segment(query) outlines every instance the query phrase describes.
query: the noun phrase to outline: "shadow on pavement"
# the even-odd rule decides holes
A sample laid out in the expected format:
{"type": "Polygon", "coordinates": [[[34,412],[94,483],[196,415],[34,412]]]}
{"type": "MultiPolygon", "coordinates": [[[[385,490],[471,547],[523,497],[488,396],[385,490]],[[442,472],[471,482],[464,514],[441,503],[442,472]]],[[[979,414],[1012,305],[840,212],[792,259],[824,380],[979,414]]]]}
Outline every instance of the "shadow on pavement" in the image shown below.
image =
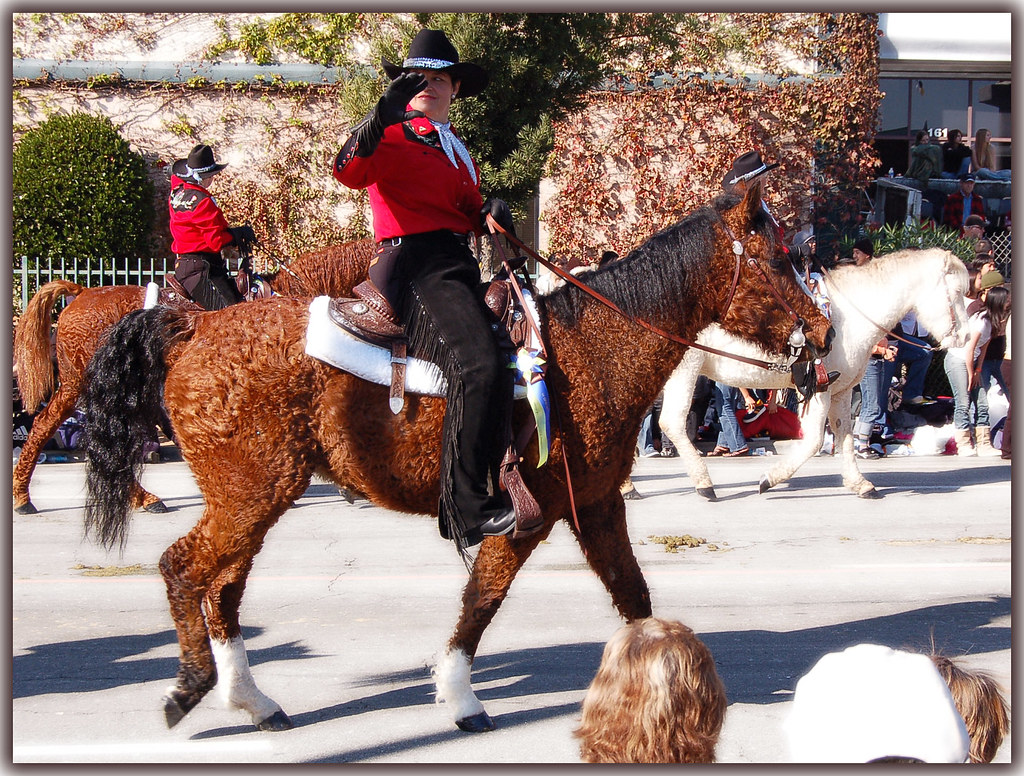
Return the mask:
{"type": "MultiPolygon", "coordinates": [[[[932,649],[951,657],[1005,650],[1011,648],[1011,628],[991,623],[1012,613],[1009,597],[998,597],[915,609],[891,615],[783,633],[763,630],[714,632],[699,634],[714,654],[718,670],[726,686],[729,703],[769,704],[787,701],[798,679],[824,654],[866,641],[928,654],[932,649]]],[[[567,692],[582,693],[588,686],[599,663],[604,644],[595,641],[518,650],[476,658],[472,678],[481,702],[567,692]]],[[[356,715],[434,704],[434,687],[427,667],[419,666],[403,671],[369,675],[353,680],[356,687],[379,688],[393,686],[349,701],[291,716],[297,728],[356,715]]],[[[35,647],[33,675],[64,666],[66,675],[82,675],[92,670],[91,647],[105,642],[108,656],[103,664],[107,672],[119,672],[126,664],[111,665],[113,659],[172,642],[173,632],[167,631],[149,636],[125,637],[35,647]],[[68,649],[79,661],[67,660],[68,649]]],[[[315,762],[357,762],[442,742],[463,735],[453,727],[451,731],[336,752],[315,762]]],[[[35,691],[87,691],[125,683],[172,676],[176,667],[171,659],[146,660],[147,669],[120,676],[120,681],[97,679],[68,682],[68,686],[39,688],[35,691]]],[[[516,726],[578,713],[578,702],[519,710],[494,717],[497,726],[516,726]]],[[[312,657],[308,651],[295,642],[249,653],[252,664],[312,657]]],[[[209,739],[252,732],[252,726],[245,723],[198,733],[193,739],[209,739]]],[[[15,658],[15,698],[29,678],[23,676],[28,658],[15,658]]],[[[288,710],[289,698],[277,698],[288,710]]]]}
{"type": "MultiPolygon", "coordinates": [[[[161,680],[173,681],[178,669],[176,632],[172,629],[155,633],[127,636],[116,636],[37,645],[26,648],[29,654],[15,656],[12,661],[12,690],[14,699],[53,693],[77,693],[102,691],[143,682],[161,680]],[[165,646],[175,646],[175,657],[138,658],[148,652],[165,646]]],[[[295,641],[268,648],[247,650],[249,665],[315,657],[307,648],[295,641]]],[[[244,627],[243,638],[250,640],[261,634],[264,629],[257,627],[244,627]]]]}

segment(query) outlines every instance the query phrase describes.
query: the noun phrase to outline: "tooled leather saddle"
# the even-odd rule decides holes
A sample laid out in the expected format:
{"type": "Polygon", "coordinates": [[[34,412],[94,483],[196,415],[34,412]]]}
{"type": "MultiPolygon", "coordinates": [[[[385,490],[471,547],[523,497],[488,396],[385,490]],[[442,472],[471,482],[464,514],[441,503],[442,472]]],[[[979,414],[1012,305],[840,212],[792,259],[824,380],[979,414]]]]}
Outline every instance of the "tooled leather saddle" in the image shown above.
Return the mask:
{"type": "MultiPolygon", "coordinates": [[[[391,377],[389,405],[393,413],[398,414],[404,406],[408,341],[405,331],[387,300],[373,283],[367,280],[354,287],[352,298],[331,298],[328,307],[328,316],[331,321],[356,337],[391,350],[391,377]]],[[[493,329],[499,348],[514,353],[528,341],[531,324],[530,314],[521,302],[522,293],[515,272],[526,264],[525,256],[505,260],[503,269],[490,281],[485,296],[485,303],[498,322],[493,329]]],[[[539,506],[522,479],[519,466],[523,459],[518,450],[526,444],[530,434],[521,434],[518,441],[513,434],[510,413],[505,413],[509,420],[505,431],[507,446],[500,467],[499,483],[509,495],[516,513],[516,528],[512,536],[517,537],[533,533],[542,527],[543,520],[539,506]]]]}

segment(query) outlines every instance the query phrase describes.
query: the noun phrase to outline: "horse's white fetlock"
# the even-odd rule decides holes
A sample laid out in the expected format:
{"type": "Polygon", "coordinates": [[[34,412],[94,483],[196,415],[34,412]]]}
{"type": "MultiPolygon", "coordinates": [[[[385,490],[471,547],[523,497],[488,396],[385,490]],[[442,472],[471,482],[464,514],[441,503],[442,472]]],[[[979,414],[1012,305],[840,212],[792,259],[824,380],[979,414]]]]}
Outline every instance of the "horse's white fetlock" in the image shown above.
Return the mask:
{"type": "Polygon", "coordinates": [[[436,687],[436,703],[446,703],[454,720],[462,720],[484,712],[484,708],[473,692],[471,685],[471,660],[462,649],[447,650],[438,660],[432,671],[436,687]]]}
{"type": "Polygon", "coordinates": [[[243,641],[240,635],[225,641],[211,640],[211,647],[217,668],[218,678],[216,688],[217,694],[225,708],[237,708],[249,712],[253,721],[257,725],[283,711],[279,705],[259,690],[251,674],[243,641]]]}

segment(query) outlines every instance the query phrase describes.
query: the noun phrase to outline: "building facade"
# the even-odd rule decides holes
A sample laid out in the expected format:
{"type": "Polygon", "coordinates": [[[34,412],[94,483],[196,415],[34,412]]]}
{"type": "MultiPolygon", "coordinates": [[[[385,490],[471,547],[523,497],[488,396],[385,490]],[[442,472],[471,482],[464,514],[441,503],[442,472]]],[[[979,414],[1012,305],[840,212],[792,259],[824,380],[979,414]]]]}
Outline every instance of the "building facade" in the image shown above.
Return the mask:
{"type": "Polygon", "coordinates": [[[907,170],[916,132],[927,130],[935,141],[944,143],[950,130],[961,129],[966,143],[971,143],[977,129],[990,129],[999,169],[1011,168],[1012,129],[1011,92],[1011,13],[883,13],[879,16],[880,42],[880,88],[885,93],[880,110],[878,135],[875,144],[881,158],[878,175],[884,175],[891,167],[898,175],[907,170]]]}

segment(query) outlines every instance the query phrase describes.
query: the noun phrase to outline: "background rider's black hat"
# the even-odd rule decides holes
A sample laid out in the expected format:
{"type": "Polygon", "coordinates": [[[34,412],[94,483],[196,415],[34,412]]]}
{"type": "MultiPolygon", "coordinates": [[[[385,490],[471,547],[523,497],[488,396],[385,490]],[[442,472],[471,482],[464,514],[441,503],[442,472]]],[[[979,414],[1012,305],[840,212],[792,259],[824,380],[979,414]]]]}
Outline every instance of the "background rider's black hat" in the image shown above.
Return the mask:
{"type": "Polygon", "coordinates": [[[381,64],[390,79],[394,79],[404,72],[414,69],[441,70],[448,72],[453,80],[461,83],[456,97],[470,97],[480,93],[488,85],[489,77],[486,71],[478,65],[467,62],[460,62],[458,53],[442,30],[421,29],[411,42],[408,55],[400,67],[382,57],[381,64]]]}
{"type": "Polygon", "coordinates": [[[188,179],[195,180],[208,178],[224,169],[228,165],[216,163],[212,149],[209,145],[199,144],[192,149],[187,159],[176,160],[172,166],[172,174],[184,180],[188,179]]]}
{"type": "Polygon", "coordinates": [[[727,190],[741,181],[749,181],[779,166],[779,162],[766,166],[758,151],[749,151],[736,158],[731,169],[727,172],[722,181],[723,188],[727,190]]]}

